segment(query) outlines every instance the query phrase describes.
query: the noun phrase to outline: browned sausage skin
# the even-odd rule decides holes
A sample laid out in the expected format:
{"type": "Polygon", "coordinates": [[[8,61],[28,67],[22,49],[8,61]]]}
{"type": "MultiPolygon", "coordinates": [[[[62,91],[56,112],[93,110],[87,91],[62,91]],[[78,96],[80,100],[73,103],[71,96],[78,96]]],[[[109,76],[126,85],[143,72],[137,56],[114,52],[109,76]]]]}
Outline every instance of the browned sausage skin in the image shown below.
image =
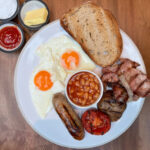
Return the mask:
{"type": "Polygon", "coordinates": [[[81,122],[80,118],[78,116],[72,108],[70,104],[67,101],[65,96],[61,93],[56,93],[55,95],[54,93],[53,100],[53,104],[56,111],[65,125],[68,130],[73,137],[78,140],[82,140],[84,137],[84,129],[81,122]]]}

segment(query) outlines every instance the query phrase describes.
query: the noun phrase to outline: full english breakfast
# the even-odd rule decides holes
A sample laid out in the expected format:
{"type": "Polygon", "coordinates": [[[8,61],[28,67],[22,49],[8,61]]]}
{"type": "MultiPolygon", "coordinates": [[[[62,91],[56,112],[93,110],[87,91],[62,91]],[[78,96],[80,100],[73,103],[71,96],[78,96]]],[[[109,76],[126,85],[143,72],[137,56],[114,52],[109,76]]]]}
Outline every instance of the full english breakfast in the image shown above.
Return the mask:
{"type": "Polygon", "coordinates": [[[62,121],[69,132],[75,139],[80,140],[84,139],[84,129],[89,133],[95,135],[103,135],[109,131],[111,127],[111,122],[119,120],[128,106],[128,102],[137,100],[141,97],[144,97],[150,94],[150,81],[146,75],[140,70],[136,68],[141,65],[140,64],[127,58],[120,58],[122,51],[122,39],[119,28],[115,19],[111,13],[107,10],[106,10],[89,2],[72,9],[68,12],[64,14],[60,21],[61,25],[71,36],[63,35],[52,38],[42,45],[36,50],[36,55],[39,59],[39,65],[33,70],[30,81],[30,91],[33,103],[39,115],[44,119],[53,106],[62,121]],[[89,109],[84,110],[82,113],[81,119],[74,110],[74,105],[79,106],[78,109],[88,106],[89,109]]]}

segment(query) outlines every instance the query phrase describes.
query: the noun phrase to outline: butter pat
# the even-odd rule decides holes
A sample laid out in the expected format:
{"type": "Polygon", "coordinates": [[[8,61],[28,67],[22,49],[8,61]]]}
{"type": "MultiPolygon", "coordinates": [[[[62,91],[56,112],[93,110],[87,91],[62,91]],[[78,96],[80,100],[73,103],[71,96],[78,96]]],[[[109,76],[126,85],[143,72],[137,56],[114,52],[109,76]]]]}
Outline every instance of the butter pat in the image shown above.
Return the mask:
{"type": "Polygon", "coordinates": [[[47,18],[48,12],[46,8],[42,8],[34,10],[33,10],[26,13],[26,15],[24,19],[24,23],[28,26],[36,25],[45,23],[47,18]]]}

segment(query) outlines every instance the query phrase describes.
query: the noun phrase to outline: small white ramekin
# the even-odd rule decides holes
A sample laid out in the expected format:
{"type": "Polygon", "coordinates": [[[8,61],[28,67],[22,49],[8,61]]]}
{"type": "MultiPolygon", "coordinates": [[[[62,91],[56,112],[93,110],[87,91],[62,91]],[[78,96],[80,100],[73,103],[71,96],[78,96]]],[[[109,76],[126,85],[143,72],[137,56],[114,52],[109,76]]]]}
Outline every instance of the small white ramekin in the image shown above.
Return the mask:
{"type": "Polygon", "coordinates": [[[29,30],[34,31],[38,30],[49,22],[50,17],[50,13],[49,9],[47,5],[44,1],[40,0],[26,0],[21,6],[19,11],[18,16],[20,22],[23,27],[29,30]],[[27,12],[31,11],[32,10],[39,9],[42,8],[46,8],[46,9],[48,13],[47,18],[45,22],[41,24],[32,26],[29,26],[24,23],[24,19],[27,12]]]}
{"type": "Polygon", "coordinates": [[[103,95],[103,84],[99,76],[93,72],[88,70],[80,70],[82,71],[78,71],[72,74],[67,80],[65,87],[65,94],[70,104],[71,103],[75,108],[86,109],[96,107],[98,102],[99,102],[103,95]],[[95,77],[96,75],[96,77],[98,80],[100,85],[100,89],[101,89],[99,98],[92,104],[87,106],[80,106],[72,102],[69,97],[67,91],[67,87],[68,83],[72,76],[73,76],[78,73],[80,73],[81,72],[87,72],[93,74],[95,77]]]}
{"type": "Polygon", "coordinates": [[[21,49],[21,48],[23,45],[25,41],[24,33],[21,27],[19,27],[21,26],[17,24],[14,22],[10,21],[2,24],[0,24],[0,30],[6,27],[11,27],[9,26],[16,27],[17,28],[21,36],[21,40],[17,47],[13,48],[14,49],[10,49],[4,48],[4,47],[0,45],[0,51],[7,53],[11,53],[21,49]]]}

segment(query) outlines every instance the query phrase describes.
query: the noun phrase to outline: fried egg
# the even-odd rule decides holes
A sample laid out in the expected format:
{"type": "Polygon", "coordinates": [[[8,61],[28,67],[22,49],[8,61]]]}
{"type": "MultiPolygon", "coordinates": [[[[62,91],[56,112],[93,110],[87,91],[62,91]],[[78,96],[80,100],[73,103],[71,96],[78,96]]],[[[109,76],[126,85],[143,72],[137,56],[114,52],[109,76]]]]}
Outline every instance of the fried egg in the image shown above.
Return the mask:
{"type": "Polygon", "coordinates": [[[79,44],[67,36],[63,35],[62,36],[51,39],[44,45],[45,47],[46,48],[42,48],[42,47],[37,50],[37,53],[41,59],[41,61],[50,60],[48,61],[53,61],[54,66],[55,70],[60,76],[61,81],[64,81],[68,75],[68,74],[72,73],[76,71],[85,70],[94,70],[96,67],[95,63],[93,62],[83,50],[79,44]]]}
{"type": "Polygon", "coordinates": [[[36,68],[32,74],[30,82],[30,91],[32,99],[32,101],[36,109],[36,110],[41,117],[42,118],[44,118],[49,111],[53,107],[52,102],[52,98],[55,93],[64,91],[64,87],[57,79],[55,75],[55,73],[52,68],[52,65],[46,64],[48,63],[43,63],[36,67],[36,68]]]}
{"type": "Polygon", "coordinates": [[[43,118],[44,118],[49,111],[53,106],[52,104],[52,100],[53,94],[57,93],[58,92],[64,92],[65,82],[68,75],[77,71],[82,70],[92,70],[96,68],[95,64],[82,49],[80,45],[76,42],[70,38],[64,35],[62,35],[62,36],[51,39],[46,43],[40,46],[36,51],[36,53],[39,57],[39,63],[33,72],[31,77],[30,84],[30,91],[33,103],[39,115],[43,118]]]}

